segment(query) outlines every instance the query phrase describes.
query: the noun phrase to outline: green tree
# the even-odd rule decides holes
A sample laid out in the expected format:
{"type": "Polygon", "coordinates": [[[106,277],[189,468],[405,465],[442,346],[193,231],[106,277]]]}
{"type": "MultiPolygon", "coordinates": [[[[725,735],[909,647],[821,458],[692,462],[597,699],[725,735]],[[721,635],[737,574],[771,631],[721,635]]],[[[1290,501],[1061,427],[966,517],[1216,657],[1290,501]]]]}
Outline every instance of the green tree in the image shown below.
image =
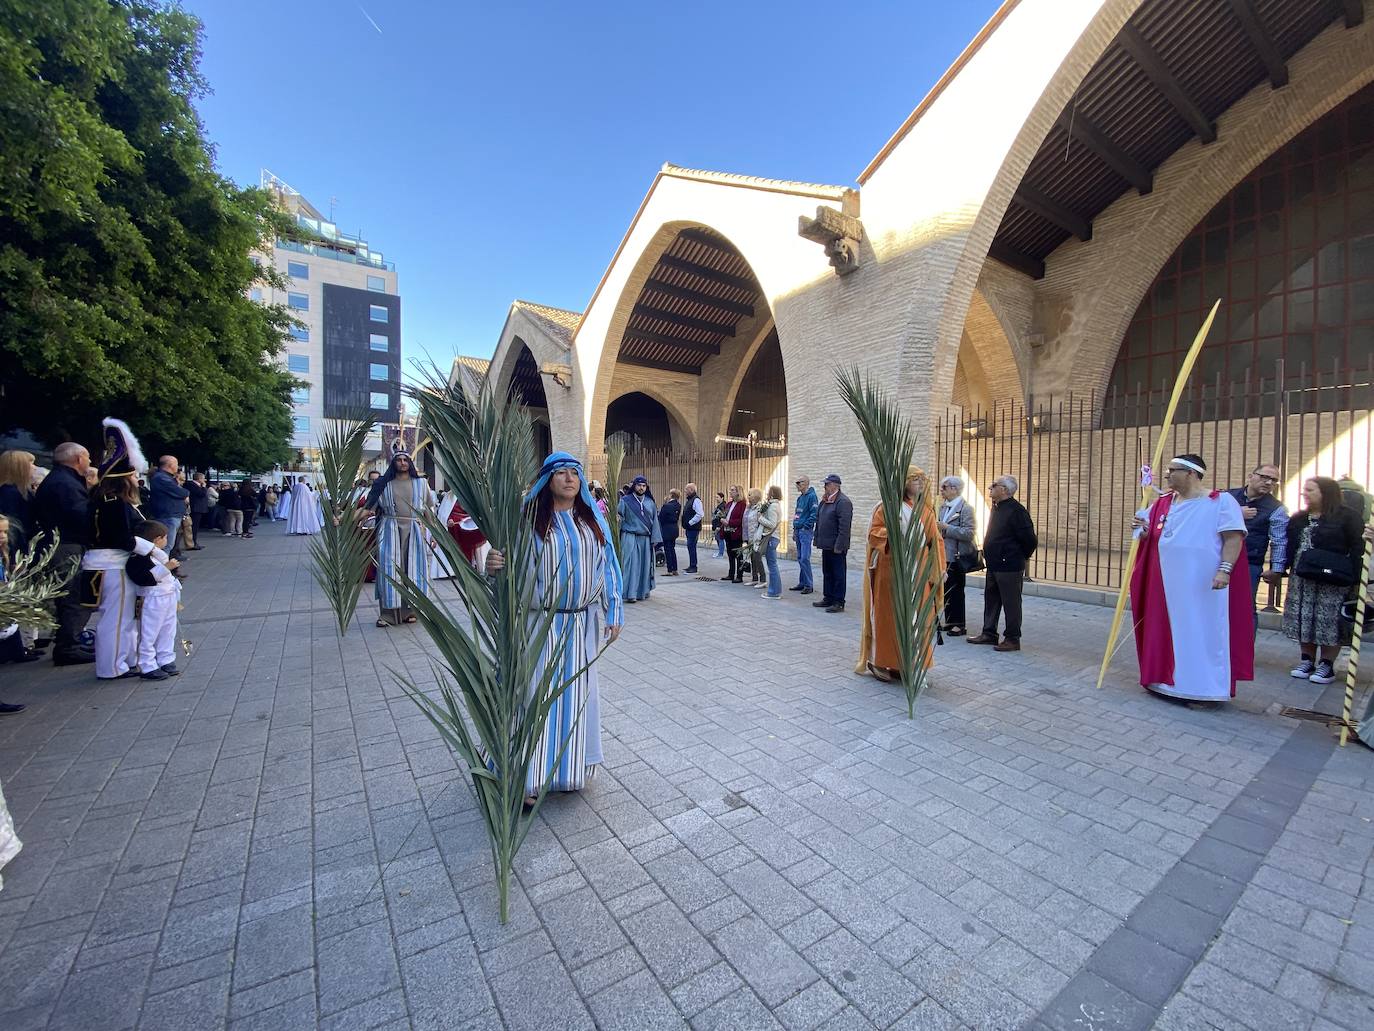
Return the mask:
{"type": "Polygon", "coordinates": [[[227,448],[241,435],[237,465],[266,468],[281,458],[290,431],[288,391],[294,382],[275,362],[291,318],[281,306],[265,306],[248,299],[250,285],[278,281],[274,270],[258,267],[250,256],[275,236],[296,236],[294,225],[261,189],[241,189],[217,173],[194,104],[207,88],[198,71],[200,22],[175,6],[142,0],[0,0],[0,344],[8,359],[0,364],[0,401],[7,421],[53,439],[95,440],[102,415],[125,417],[151,450],[227,448]]]}

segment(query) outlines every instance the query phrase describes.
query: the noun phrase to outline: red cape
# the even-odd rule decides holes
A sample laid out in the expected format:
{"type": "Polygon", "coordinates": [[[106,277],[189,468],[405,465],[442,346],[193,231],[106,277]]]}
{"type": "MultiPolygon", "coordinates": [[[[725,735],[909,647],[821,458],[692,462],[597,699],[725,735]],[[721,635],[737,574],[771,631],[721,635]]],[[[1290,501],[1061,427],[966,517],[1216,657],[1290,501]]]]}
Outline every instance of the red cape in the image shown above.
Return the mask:
{"type": "MultiPolygon", "coordinates": [[[[1161,496],[1151,507],[1147,516],[1147,529],[1140,543],[1130,586],[1130,594],[1141,684],[1174,684],[1174,651],[1158,549],[1161,526],[1175,496],[1170,493],[1161,496]]],[[[1228,610],[1231,692],[1234,698],[1236,681],[1253,679],[1254,645],[1253,599],[1242,553],[1235,574],[1231,575],[1228,593],[1228,610]]],[[[1208,496],[1215,501],[1220,492],[1213,491],[1208,496]]]]}
{"type": "Polygon", "coordinates": [[[460,505],[456,504],[446,520],[449,532],[469,562],[473,561],[478,550],[487,540],[460,505]]]}

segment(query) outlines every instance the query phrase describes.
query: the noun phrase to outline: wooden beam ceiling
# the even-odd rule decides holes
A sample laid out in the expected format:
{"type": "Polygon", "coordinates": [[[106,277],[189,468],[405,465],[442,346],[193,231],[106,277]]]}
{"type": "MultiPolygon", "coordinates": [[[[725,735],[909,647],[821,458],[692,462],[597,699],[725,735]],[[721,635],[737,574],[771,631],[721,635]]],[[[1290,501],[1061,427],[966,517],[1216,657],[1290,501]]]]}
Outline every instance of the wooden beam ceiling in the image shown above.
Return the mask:
{"type": "Polygon", "coordinates": [[[1272,37],[1254,8],[1252,0],[1228,0],[1232,11],[1247,37],[1253,50],[1265,69],[1272,87],[1276,89],[1287,85],[1289,79],[1287,67],[1272,37]]]}
{"type": "Polygon", "coordinates": [[[1091,222],[1038,190],[1024,183],[1017,189],[1012,201],[1029,211],[1071,233],[1083,241],[1091,240],[1091,222]]]}
{"type": "Polygon", "coordinates": [[[1149,194],[1152,189],[1153,180],[1151,171],[1116,144],[1099,128],[1083,115],[1067,109],[1060,117],[1060,125],[1065,131],[1136,188],[1141,195],[1149,194]]]}
{"type": "Polygon", "coordinates": [[[624,342],[628,342],[636,339],[645,341],[649,343],[668,346],[682,349],[705,355],[720,355],[720,344],[686,340],[664,334],[632,329],[628,329],[625,335],[624,342]]]}
{"type": "Polygon", "coordinates": [[[691,317],[643,304],[635,304],[632,314],[659,321],[666,322],[686,328],[733,337],[735,333],[734,326],[691,317]]]}
{"type": "Polygon", "coordinates": [[[1042,279],[1045,274],[1044,262],[1014,249],[1003,243],[994,241],[989,250],[989,257],[1015,270],[1023,273],[1034,279],[1042,279]]]}
{"type": "Polygon", "coordinates": [[[658,260],[661,266],[694,275],[709,281],[734,288],[756,292],[760,289],[754,280],[721,272],[675,256],[665,255],[658,260]]]}
{"type": "Polygon", "coordinates": [[[668,296],[709,306],[721,310],[749,317],[754,315],[753,305],[724,299],[699,291],[670,284],[660,280],[652,278],[646,281],[644,289],[658,292],[668,296]]]}
{"type": "Polygon", "coordinates": [[[697,376],[701,376],[701,370],[698,366],[665,362],[631,356],[621,355],[617,359],[620,363],[663,371],[679,373],[697,376]]]}
{"type": "Polygon", "coordinates": [[[701,245],[724,255],[734,257],[736,253],[735,249],[726,241],[704,230],[689,228],[679,232],[678,237],[701,245]]]}
{"type": "Polygon", "coordinates": [[[1134,26],[1128,23],[1122,27],[1117,40],[1129,56],[1148,76],[1162,95],[1189,124],[1204,144],[1216,141],[1215,127],[1192,99],[1184,90],[1172,72],[1134,26]]]}

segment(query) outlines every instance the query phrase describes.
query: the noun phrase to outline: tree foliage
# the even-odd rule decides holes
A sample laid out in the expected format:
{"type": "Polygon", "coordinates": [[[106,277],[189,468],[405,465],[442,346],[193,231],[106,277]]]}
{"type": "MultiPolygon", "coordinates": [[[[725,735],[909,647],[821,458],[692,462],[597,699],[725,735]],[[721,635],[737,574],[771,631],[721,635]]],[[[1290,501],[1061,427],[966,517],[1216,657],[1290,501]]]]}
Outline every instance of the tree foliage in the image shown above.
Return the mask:
{"type": "Polygon", "coordinates": [[[294,227],[262,189],[241,189],[217,173],[194,104],[207,88],[198,71],[201,23],[177,7],[144,0],[0,0],[0,338],[7,360],[0,364],[0,388],[6,423],[25,426],[42,437],[94,442],[102,415],[125,417],[156,452],[236,446],[235,461],[215,455],[216,464],[261,470],[289,456],[291,378],[275,361],[291,319],[284,308],[250,301],[248,288],[276,276],[252,262],[251,253],[275,236],[294,236],[294,227]]]}

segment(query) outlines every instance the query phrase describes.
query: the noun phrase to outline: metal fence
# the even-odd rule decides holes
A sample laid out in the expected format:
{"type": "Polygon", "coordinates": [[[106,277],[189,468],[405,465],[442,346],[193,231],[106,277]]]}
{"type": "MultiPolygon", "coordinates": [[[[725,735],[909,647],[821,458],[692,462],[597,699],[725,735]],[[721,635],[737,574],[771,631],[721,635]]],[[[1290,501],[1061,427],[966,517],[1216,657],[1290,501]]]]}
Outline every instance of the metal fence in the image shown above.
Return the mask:
{"type": "MultiPolygon", "coordinates": [[[[1172,387],[1164,386],[1093,395],[951,410],[937,425],[935,452],[939,474],[962,476],[982,534],[988,517],[987,486],[999,475],[1012,474],[1021,485],[1017,496],[1031,512],[1041,542],[1028,573],[1036,580],[1103,588],[1119,588],[1130,537],[1131,520],[1140,498],[1141,467],[1151,459],[1172,387]]],[[[1374,355],[1364,355],[1360,369],[1342,368],[1339,362],[1326,371],[1276,361],[1269,372],[1238,383],[1193,381],[1182,398],[1163,454],[1194,452],[1208,464],[1208,484],[1221,489],[1244,485],[1248,473],[1261,462],[1276,462],[1284,476],[1278,491],[1291,512],[1301,507],[1301,485],[1308,476],[1350,476],[1367,487],[1374,478],[1374,355]]]]}
{"type": "MultiPolygon", "coordinates": [[[[730,486],[757,487],[764,492],[774,484],[782,489],[784,498],[788,497],[788,456],[785,450],[756,450],[751,459],[747,446],[734,444],[721,444],[708,451],[675,452],[668,449],[646,449],[626,453],[621,472],[621,484],[627,483],[636,475],[645,475],[660,504],[667,500],[669,488],[682,489],[687,482],[695,483],[709,519],[719,491],[728,497],[730,486]]],[[[590,455],[586,467],[589,478],[606,483],[607,455],[603,452],[590,455]]],[[[784,540],[780,548],[785,554],[790,545],[784,540]]],[[[612,492],[620,485],[605,484],[612,492]]]]}

